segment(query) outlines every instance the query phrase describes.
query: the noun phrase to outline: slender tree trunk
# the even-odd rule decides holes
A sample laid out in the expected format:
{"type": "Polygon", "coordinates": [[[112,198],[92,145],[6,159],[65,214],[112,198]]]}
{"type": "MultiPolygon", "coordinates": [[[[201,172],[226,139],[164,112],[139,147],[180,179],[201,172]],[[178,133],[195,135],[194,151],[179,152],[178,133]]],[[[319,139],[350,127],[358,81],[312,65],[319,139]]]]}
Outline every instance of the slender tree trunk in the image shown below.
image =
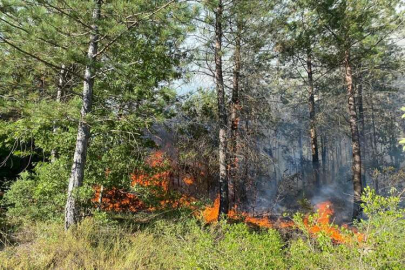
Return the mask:
{"type": "Polygon", "coordinates": [[[215,75],[217,94],[218,105],[219,121],[219,174],[220,196],[220,201],[219,218],[224,215],[228,215],[229,205],[228,188],[227,165],[226,151],[227,147],[226,137],[227,121],[227,116],[225,102],[225,91],[222,67],[222,38],[223,34],[222,29],[223,5],[222,0],[219,0],[215,13],[216,20],[215,21],[215,75]]]}
{"type": "Polygon", "coordinates": [[[345,55],[345,79],[347,87],[348,102],[349,118],[352,141],[352,153],[353,157],[352,164],[352,169],[353,175],[352,177],[354,193],[353,210],[353,219],[358,219],[362,211],[361,206],[361,197],[363,189],[361,175],[361,154],[359,134],[358,127],[358,120],[355,103],[355,95],[353,85],[353,78],[351,65],[350,60],[350,52],[346,50],[345,55]]]}
{"type": "MultiPolygon", "coordinates": [[[[60,103],[63,95],[63,90],[65,82],[66,74],[66,67],[64,64],[61,66],[61,70],[59,74],[59,78],[58,82],[57,91],[56,102],[59,103],[60,103]]],[[[58,156],[56,149],[52,149],[51,152],[51,162],[55,162],[58,156]]],[[[58,129],[56,122],[54,122],[53,125],[53,133],[56,134],[58,129]]]]}
{"type": "Polygon", "coordinates": [[[102,208],[103,196],[104,191],[104,187],[102,184],[100,187],[98,202],[98,209],[101,209],[102,208]]]}
{"type": "Polygon", "coordinates": [[[75,189],[82,186],[84,175],[84,170],[86,162],[88,141],[90,137],[90,127],[86,121],[86,116],[91,112],[92,104],[92,95],[94,80],[94,67],[98,46],[98,41],[99,37],[98,32],[97,22],[100,18],[102,0],[95,0],[95,8],[93,12],[93,17],[94,25],[92,25],[93,30],[91,34],[87,58],[89,62],[85,70],[85,78],[83,88],[83,102],[81,112],[81,117],[79,123],[75,150],[71,174],[69,179],[68,196],[65,211],[65,229],[67,230],[71,226],[75,224],[79,221],[79,206],[74,193],[75,189]]]}
{"type": "Polygon", "coordinates": [[[325,134],[324,133],[321,137],[322,149],[321,148],[322,162],[322,169],[324,174],[326,173],[328,165],[328,159],[327,142],[327,138],[325,134]]]}
{"type": "Polygon", "coordinates": [[[309,50],[307,53],[307,71],[308,85],[309,99],[308,99],[310,119],[310,136],[312,155],[312,163],[314,175],[315,184],[318,189],[320,187],[319,168],[319,156],[317,136],[316,125],[316,115],[315,106],[313,74],[312,65],[312,58],[311,53],[309,50]]]}
{"type": "MultiPolygon", "coordinates": [[[[370,92],[370,96],[367,103],[369,105],[371,113],[370,115],[371,117],[371,133],[369,137],[369,144],[371,147],[371,161],[370,166],[373,170],[374,169],[378,168],[378,160],[377,139],[375,124],[374,108],[373,101],[373,97],[372,92],[370,92]]],[[[375,179],[375,189],[377,194],[379,194],[378,176],[375,179]]]]}
{"type": "Polygon", "coordinates": [[[239,91],[240,85],[239,87],[241,64],[241,38],[242,24],[241,20],[237,17],[237,31],[235,43],[234,59],[233,82],[232,94],[231,105],[231,132],[230,163],[229,182],[230,186],[229,191],[229,197],[233,206],[236,202],[238,196],[239,198],[239,185],[243,185],[236,180],[238,163],[237,156],[238,145],[237,145],[239,122],[240,121],[239,116],[240,104],[239,91]]]}
{"type": "Polygon", "coordinates": [[[365,130],[364,108],[363,103],[363,86],[360,78],[357,89],[358,101],[359,120],[360,124],[360,129],[359,134],[360,138],[361,152],[362,164],[361,162],[362,168],[362,179],[363,187],[366,183],[366,171],[365,162],[366,158],[365,153],[366,149],[365,130]]]}
{"type": "Polygon", "coordinates": [[[300,130],[299,128],[298,139],[299,159],[299,163],[296,167],[296,173],[298,173],[298,171],[302,171],[304,175],[304,170],[302,170],[303,166],[304,157],[303,148],[302,137],[303,137],[301,128],[300,130]]]}
{"type": "Polygon", "coordinates": [[[245,184],[241,185],[241,189],[239,190],[240,194],[239,193],[241,203],[245,203],[248,199],[247,194],[247,185],[251,185],[249,171],[250,173],[251,157],[251,156],[249,152],[249,147],[250,125],[250,111],[248,110],[246,111],[245,120],[245,128],[244,126],[245,134],[245,140],[243,149],[244,161],[244,169],[242,178],[245,184]]]}

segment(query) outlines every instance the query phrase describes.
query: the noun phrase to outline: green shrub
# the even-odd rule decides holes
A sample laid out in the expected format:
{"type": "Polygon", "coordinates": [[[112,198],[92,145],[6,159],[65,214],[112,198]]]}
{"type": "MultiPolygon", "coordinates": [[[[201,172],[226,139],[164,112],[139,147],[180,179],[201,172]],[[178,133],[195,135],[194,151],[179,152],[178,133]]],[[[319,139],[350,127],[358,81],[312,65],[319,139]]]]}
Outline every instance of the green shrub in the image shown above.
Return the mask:
{"type": "Polygon", "coordinates": [[[359,224],[360,230],[364,232],[366,236],[366,241],[362,249],[362,258],[365,263],[373,268],[384,269],[405,269],[405,209],[400,207],[401,198],[399,193],[394,189],[390,191],[391,196],[385,197],[377,195],[374,190],[368,188],[363,196],[364,206],[364,211],[368,218],[366,221],[359,224]]]}
{"type": "Polygon", "coordinates": [[[356,235],[345,233],[349,238],[346,244],[336,244],[332,242],[330,238],[321,233],[315,238],[306,233],[304,237],[291,241],[289,249],[289,257],[290,267],[294,269],[405,269],[405,210],[399,207],[401,199],[399,194],[395,195],[394,190],[389,198],[377,195],[374,190],[367,188],[362,199],[364,203],[364,212],[368,218],[355,225],[364,236],[364,241],[359,241],[356,235]]]}
{"type": "Polygon", "coordinates": [[[68,174],[69,171],[65,162],[58,160],[54,163],[41,163],[37,165],[33,173],[24,172],[19,179],[14,182],[4,196],[4,203],[8,205],[8,217],[12,219],[17,219],[18,221],[27,220],[45,221],[46,220],[58,219],[62,218],[64,206],[66,202],[66,193],[68,174]]]}

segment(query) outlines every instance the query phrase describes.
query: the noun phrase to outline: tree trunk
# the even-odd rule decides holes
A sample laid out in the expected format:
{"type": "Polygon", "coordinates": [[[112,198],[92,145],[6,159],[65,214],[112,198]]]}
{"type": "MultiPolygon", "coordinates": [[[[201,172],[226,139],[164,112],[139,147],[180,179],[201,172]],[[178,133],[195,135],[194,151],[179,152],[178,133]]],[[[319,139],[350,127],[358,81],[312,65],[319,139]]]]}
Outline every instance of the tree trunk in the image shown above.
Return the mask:
{"type": "Polygon", "coordinates": [[[362,210],[361,207],[361,197],[363,189],[361,175],[361,154],[359,134],[358,127],[358,120],[355,103],[355,95],[353,85],[353,78],[351,65],[350,60],[350,52],[346,50],[345,55],[345,79],[347,87],[348,102],[349,118],[352,141],[352,153],[353,157],[352,164],[352,171],[353,175],[352,177],[354,193],[353,210],[353,219],[359,219],[362,210]]]}
{"type": "Polygon", "coordinates": [[[321,151],[322,159],[322,166],[323,174],[326,174],[327,169],[328,165],[328,159],[327,142],[327,138],[325,134],[324,133],[321,137],[321,141],[322,147],[321,151]]]}
{"type": "Polygon", "coordinates": [[[95,0],[95,7],[93,13],[93,20],[94,22],[89,45],[87,59],[88,57],[88,63],[85,70],[85,76],[83,88],[83,102],[81,112],[81,117],[79,123],[76,145],[71,173],[69,180],[68,192],[68,196],[65,211],[65,229],[67,230],[71,226],[75,224],[79,221],[79,206],[74,193],[75,189],[82,186],[84,175],[84,170],[86,162],[87,148],[90,135],[90,127],[86,121],[86,116],[91,112],[92,102],[92,95],[94,80],[94,65],[95,63],[99,39],[97,22],[100,18],[102,0],[95,0]]]}
{"type": "Polygon", "coordinates": [[[215,13],[216,20],[215,25],[215,75],[217,94],[218,105],[219,121],[219,174],[220,196],[220,201],[219,218],[224,215],[228,214],[229,207],[228,188],[227,170],[226,145],[226,140],[227,118],[225,102],[225,91],[222,67],[222,35],[223,37],[222,27],[223,5],[222,0],[219,0],[215,13]]]}
{"type": "Polygon", "coordinates": [[[378,142],[376,126],[375,120],[374,109],[374,98],[371,93],[371,100],[370,98],[371,106],[371,111],[372,125],[373,133],[371,137],[372,138],[373,156],[373,168],[380,168],[380,164],[383,164],[383,161],[380,162],[380,160],[378,150],[378,142]]]}
{"type": "Polygon", "coordinates": [[[303,134],[302,136],[302,131],[300,128],[298,134],[298,139],[299,159],[299,163],[296,167],[296,172],[297,174],[300,170],[302,173],[304,178],[304,174],[303,165],[304,160],[303,145],[302,140],[303,134]]]}
{"type": "MultiPolygon", "coordinates": [[[[56,102],[59,103],[60,103],[63,95],[63,89],[65,84],[66,72],[66,67],[67,66],[63,65],[61,66],[61,70],[59,74],[59,78],[58,82],[57,91],[56,102]]],[[[58,153],[57,153],[56,149],[52,149],[51,152],[51,162],[55,162],[58,157],[58,153]]],[[[55,135],[58,129],[56,122],[54,122],[53,125],[53,132],[55,135]]]]}
{"type": "Polygon", "coordinates": [[[363,186],[366,185],[366,175],[365,158],[366,160],[365,152],[366,148],[365,131],[364,109],[363,102],[363,86],[360,78],[357,89],[358,103],[359,118],[360,126],[361,127],[359,132],[361,149],[361,153],[362,163],[361,162],[362,168],[362,180],[363,186]]]}
{"type": "Polygon", "coordinates": [[[98,202],[98,209],[102,209],[103,195],[104,191],[104,187],[102,184],[100,187],[98,202]]]}
{"type": "Polygon", "coordinates": [[[307,71],[309,99],[308,100],[309,107],[310,123],[310,138],[312,154],[312,164],[314,176],[315,184],[318,189],[320,187],[319,168],[319,156],[316,126],[316,117],[315,106],[313,74],[312,67],[312,60],[311,53],[309,50],[307,53],[307,71]]]}
{"type": "Polygon", "coordinates": [[[237,169],[238,165],[237,154],[238,147],[237,142],[238,137],[239,117],[240,104],[239,91],[239,87],[241,64],[241,38],[242,24],[241,20],[237,17],[237,28],[236,41],[234,55],[233,85],[232,91],[231,110],[231,132],[230,163],[229,182],[230,186],[229,191],[229,197],[233,206],[236,202],[236,201],[239,196],[239,184],[236,178],[237,174],[237,169]]]}

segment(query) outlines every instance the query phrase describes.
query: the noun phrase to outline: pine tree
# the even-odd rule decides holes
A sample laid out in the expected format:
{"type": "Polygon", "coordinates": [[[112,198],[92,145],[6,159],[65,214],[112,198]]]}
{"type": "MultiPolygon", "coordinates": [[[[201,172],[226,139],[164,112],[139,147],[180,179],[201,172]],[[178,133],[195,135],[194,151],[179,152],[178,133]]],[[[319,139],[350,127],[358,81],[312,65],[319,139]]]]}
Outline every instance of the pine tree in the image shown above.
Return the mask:
{"type": "Polygon", "coordinates": [[[320,23],[328,32],[330,39],[329,44],[333,47],[334,63],[331,64],[343,67],[347,93],[347,102],[352,143],[352,152],[353,158],[352,162],[354,198],[353,217],[355,219],[359,218],[361,211],[361,197],[363,190],[361,171],[361,151],[359,130],[358,126],[359,118],[356,109],[355,98],[354,77],[353,70],[354,62],[378,54],[379,44],[383,41],[387,39],[397,31],[403,17],[403,15],[399,8],[401,1],[357,1],[346,0],[344,1],[332,1],[316,4],[316,10],[320,17],[320,23]]]}
{"type": "MultiPolygon", "coordinates": [[[[133,172],[147,148],[154,145],[144,134],[155,123],[170,116],[171,112],[166,107],[173,100],[174,92],[168,87],[170,81],[178,76],[183,55],[180,50],[185,35],[191,28],[189,22],[192,12],[187,3],[177,4],[173,1],[121,1],[103,2],[102,10],[97,12],[103,1],[33,1],[29,4],[24,1],[13,1],[4,4],[4,15],[0,24],[1,39],[5,45],[2,57],[13,56],[17,61],[9,63],[10,73],[2,76],[3,90],[10,100],[5,111],[22,110],[17,122],[5,121],[2,133],[9,138],[1,144],[9,146],[15,142],[22,143],[30,142],[33,150],[24,152],[21,156],[29,155],[34,151],[43,153],[43,164],[37,164],[35,177],[39,181],[33,182],[32,195],[41,194],[41,182],[51,181],[40,167],[46,167],[50,171],[63,167],[63,172],[59,176],[68,178],[69,171],[68,166],[72,168],[66,207],[66,228],[79,220],[95,185],[103,184],[109,187],[130,187],[129,175],[133,172]],[[64,102],[59,102],[61,91],[60,82],[61,74],[67,74],[63,96],[64,102]],[[38,87],[23,87],[38,79],[30,76],[29,65],[34,66],[32,74],[40,78],[38,87]],[[10,81],[18,70],[22,79],[13,85],[10,81]],[[101,177],[108,168],[111,172],[107,180],[101,177]],[[19,69],[17,63],[25,63],[26,69],[19,69]],[[56,156],[52,165],[46,162],[56,156]],[[75,132],[77,141],[75,150],[75,132]]],[[[52,191],[53,196],[66,196],[57,193],[66,193],[66,182],[61,181],[52,191]]],[[[18,187],[17,182],[12,191],[16,194],[18,187]]],[[[56,206],[60,211],[59,200],[56,206]]]]}

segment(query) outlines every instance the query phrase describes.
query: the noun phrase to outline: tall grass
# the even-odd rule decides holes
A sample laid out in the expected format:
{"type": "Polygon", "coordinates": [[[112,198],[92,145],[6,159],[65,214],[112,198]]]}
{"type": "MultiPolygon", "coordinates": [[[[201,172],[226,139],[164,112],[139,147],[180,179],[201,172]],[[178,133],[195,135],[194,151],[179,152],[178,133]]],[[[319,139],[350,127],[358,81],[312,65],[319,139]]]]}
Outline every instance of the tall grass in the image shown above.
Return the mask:
{"type": "Polygon", "coordinates": [[[399,196],[384,198],[369,190],[363,198],[368,219],[358,224],[358,228],[364,235],[364,240],[359,242],[354,234],[352,240],[342,244],[338,244],[322,233],[315,235],[306,231],[302,219],[296,219],[297,228],[290,230],[287,238],[275,230],[259,230],[253,229],[242,223],[234,224],[221,223],[208,226],[189,215],[166,217],[162,214],[115,217],[114,222],[102,215],[86,219],[79,225],[65,233],[62,222],[39,223],[21,226],[12,239],[16,244],[7,246],[0,251],[0,269],[405,269],[405,210],[398,207],[400,200],[399,196]]]}
{"type": "Polygon", "coordinates": [[[43,223],[23,229],[19,235],[20,241],[19,246],[10,246],[0,252],[0,266],[5,269],[171,269],[233,269],[237,268],[246,269],[283,268],[282,243],[278,234],[274,231],[261,233],[257,232],[251,232],[244,224],[232,225],[221,224],[214,227],[202,227],[195,219],[174,223],[166,221],[158,222],[146,229],[133,231],[129,228],[123,228],[116,226],[98,224],[94,219],[88,218],[77,227],[65,233],[61,224],[55,223],[43,223]]]}

